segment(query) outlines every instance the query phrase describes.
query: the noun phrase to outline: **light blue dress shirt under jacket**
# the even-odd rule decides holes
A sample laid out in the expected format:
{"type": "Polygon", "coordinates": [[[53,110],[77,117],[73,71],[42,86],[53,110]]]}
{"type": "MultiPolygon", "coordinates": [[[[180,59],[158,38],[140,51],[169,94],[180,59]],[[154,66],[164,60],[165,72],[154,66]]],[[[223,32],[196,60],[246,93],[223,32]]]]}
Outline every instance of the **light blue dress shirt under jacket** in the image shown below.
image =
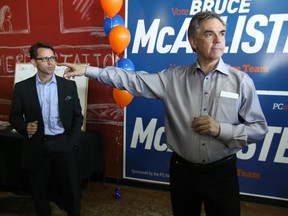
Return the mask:
{"type": "Polygon", "coordinates": [[[248,144],[256,142],[264,137],[268,130],[268,127],[260,105],[253,81],[247,74],[232,67],[226,64],[220,59],[217,68],[206,76],[197,63],[187,66],[181,66],[164,70],[156,73],[150,74],[144,71],[134,72],[128,71],[115,67],[108,67],[104,68],[90,67],[86,68],[85,76],[96,79],[101,82],[120,89],[125,89],[133,95],[148,98],[156,98],[163,101],[165,108],[165,131],[168,145],[170,149],[189,161],[204,164],[211,163],[227,156],[235,153],[248,144]],[[192,120],[196,117],[204,115],[210,115],[220,123],[221,131],[217,138],[210,136],[197,134],[191,126],[192,120]]]}
{"type": "Polygon", "coordinates": [[[59,111],[58,100],[57,85],[57,81],[54,73],[51,81],[46,83],[41,82],[40,78],[39,77],[37,73],[36,78],[36,84],[39,102],[42,110],[42,115],[44,123],[45,129],[44,133],[46,134],[44,135],[53,135],[60,134],[64,132],[64,129],[60,118],[59,111]]]}

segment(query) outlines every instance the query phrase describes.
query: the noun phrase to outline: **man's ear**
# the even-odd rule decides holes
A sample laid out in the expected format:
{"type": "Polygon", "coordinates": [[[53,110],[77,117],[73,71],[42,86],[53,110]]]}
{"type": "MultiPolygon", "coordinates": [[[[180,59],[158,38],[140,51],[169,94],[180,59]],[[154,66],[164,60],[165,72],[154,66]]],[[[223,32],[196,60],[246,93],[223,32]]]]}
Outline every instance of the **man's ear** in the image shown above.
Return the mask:
{"type": "Polygon", "coordinates": [[[191,37],[190,36],[189,40],[190,45],[195,51],[197,46],[197,41],[191,37]]]}
{"type": "Polygon", "coordinates": [[[35,59],[31,59],[31,63],[32,63],[35,68],[37,64],[35,59]]]}

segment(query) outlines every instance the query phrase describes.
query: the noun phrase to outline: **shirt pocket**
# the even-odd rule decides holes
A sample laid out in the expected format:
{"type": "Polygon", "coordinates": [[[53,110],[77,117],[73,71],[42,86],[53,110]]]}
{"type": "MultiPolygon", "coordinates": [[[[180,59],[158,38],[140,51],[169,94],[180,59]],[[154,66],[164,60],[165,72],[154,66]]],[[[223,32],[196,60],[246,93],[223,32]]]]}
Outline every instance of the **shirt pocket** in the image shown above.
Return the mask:
{"type": "Polygon", "coordinates": [[[212,108],[212,117],[216,120],[220,122],[229,123],[233,124],[238,122],[238,101],[239,99],[224,97],[219,96],[214,99],[214,100],[212,108]]]}

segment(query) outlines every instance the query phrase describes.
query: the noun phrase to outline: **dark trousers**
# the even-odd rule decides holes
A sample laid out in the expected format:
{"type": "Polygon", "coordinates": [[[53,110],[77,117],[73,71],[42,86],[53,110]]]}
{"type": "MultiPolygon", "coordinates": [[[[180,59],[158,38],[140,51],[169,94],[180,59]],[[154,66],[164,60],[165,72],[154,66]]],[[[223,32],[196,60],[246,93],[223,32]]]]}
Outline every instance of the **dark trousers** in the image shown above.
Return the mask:
{"type": "Polygon", "coordinates": [[[63,196],[63,205],[69,216],[80,216],[81,197],[80,184],[78,172],[78,167],[77,150],[74,146],[74,144],[70,142],[67,135],[64,134],[59,136],[47,138],[44,142],[45,149],[44,154],[44,158],[40,168],[35,170],[29,170],[28,173],[30,177],[33,192],[35,207],[36,212],[37,216],[51,216],[51,211],[49,203],[49,191],[54,190],[53,188],[49,188],[49,179],[56,182],[56,184],[61,191],[60,191],[63,196]],[[51,170],[54,174],[52,176],[51,170]],[[53,179],[50,177],[53,176],[53,179]]]}
{"type": "Polygon", "coordinates": [[[174,153],[173,152],[170,163],[170,184],[172,208],[174,216],[200,216],[202,204],[204,205],[206,216],[240,216],[239,186],[236,167],[236,158],[235,154],[232,158],[207,166],[199,166],[191,163],[174,153]]]}

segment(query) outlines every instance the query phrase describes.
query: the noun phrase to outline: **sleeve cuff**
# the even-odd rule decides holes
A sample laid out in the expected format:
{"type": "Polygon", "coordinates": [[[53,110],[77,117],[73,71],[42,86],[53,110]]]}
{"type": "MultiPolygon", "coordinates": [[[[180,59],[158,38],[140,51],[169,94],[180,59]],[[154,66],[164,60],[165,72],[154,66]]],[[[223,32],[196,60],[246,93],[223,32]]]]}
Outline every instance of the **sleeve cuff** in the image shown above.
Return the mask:
{"type": "Polygon", "coordinates": [[[219,125],[220,123],[220,133],[218,137],[217,138],[224,141],[226,143],[230,141],[232,137],[232,125],[228,123],[221,123],[220,121],[219,125]]]}
{"type": "Polygon", "coordinates": [[[100,68],[96,67],[87,66],[85,69],[85,71],[84,75],[87,77],[92,78],[96,78],[98,73],[100,72],[100,68]]]}

